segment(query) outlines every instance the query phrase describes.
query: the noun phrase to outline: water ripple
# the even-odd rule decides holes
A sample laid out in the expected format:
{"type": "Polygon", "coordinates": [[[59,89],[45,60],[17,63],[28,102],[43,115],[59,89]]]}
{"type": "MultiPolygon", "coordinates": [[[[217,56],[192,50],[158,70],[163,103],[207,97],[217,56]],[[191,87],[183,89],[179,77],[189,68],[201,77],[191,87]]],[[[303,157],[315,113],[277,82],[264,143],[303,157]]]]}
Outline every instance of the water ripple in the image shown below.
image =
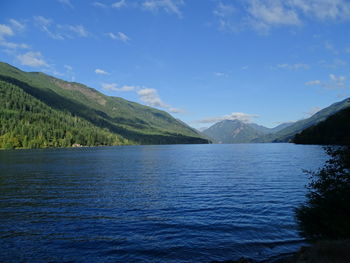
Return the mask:
{"type": "Polygon", "coordinates": [[[299,237],[293,215],[293,208],[304,200],[307,177],[301,170],[318,168],[326,158],[321,147],[286,144],[248,144],[244,145],[191,145],[106,147],[79,149],[61,149],[6,151],[0,151],[0,227],[0,262],[79,262],[87,260],[93,262],[209,262],[215,260],[237,259],[242,256],[263,260],[295,250],[303,244],[303,240],[299,237]]]}

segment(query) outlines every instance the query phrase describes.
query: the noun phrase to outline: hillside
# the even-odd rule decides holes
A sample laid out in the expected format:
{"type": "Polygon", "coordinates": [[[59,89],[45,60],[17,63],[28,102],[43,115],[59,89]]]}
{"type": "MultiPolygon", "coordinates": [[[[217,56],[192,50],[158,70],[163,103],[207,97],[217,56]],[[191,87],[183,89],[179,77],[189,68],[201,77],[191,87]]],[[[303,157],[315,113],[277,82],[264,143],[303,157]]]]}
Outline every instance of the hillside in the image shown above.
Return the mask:
{"type": "Polygon", "coordinates": [[[204,134],[213,139],[214,142],[219,143],[245,143],[250,142],[255,139],[264,134],[265,134],[265,130],[259,126],[255,124],[254,125],[245,123],[241,121],[237,120],[225,120],[215,124],[207,129],[203,131],[204,134]]]}
{"type": "Polygon", "coordinates": [[[350,145],[350,106],[349,108],[344,109],[329,117],[325,120],[321,122],[316,125],[310,127],[295,135],[292,142],[299,144],[312,144],[335,145],[350,145]]]}
{"type": "MultiPolygon", "coordinates": [[[[319,111],[309,118],[295,122],[283,123],[273,128],[269,128],[253,123],[245,123],[238,120],[225,120],[217,123],[202,132],[217,143],[256,143],[279,142],[291,142],[296,134],[300,133],[303,131],[324,121],[331,116],[341,111],[350,107],[350,98],[333,104],[319,111]]],[[[336,144],[340,141],[345,140],[344,133],[342,130],[347,131],[346,120],[346,110],[335,119],[331,118],[331,121],[306,131],[294,139],[299,142],[304,141],[304,137],[310,138],[311,142],[309,143],[328,144],[336,144]],[[334,141],[324,138],[325,134],[332,134],[335,136],[334,141]],[[339,127],[339,129],[331,129],[329,123],[333,123],[334,127],[339,127]],[[310,136],[307,134],[314,134],[315,138],[311,140],[310,136]],[[339,119],[344,120],[343,124],[337,121],[339,119]],[[318,136],[316,136],[316,131],[322,133],[318,136]],[[327,131],[322,131],[319,129],[327,129],[327,131]]]]}
{"type": "Polygon", "coordinates": [[[350,106],[350,100],[349,98],[342,101],[333,104],[319,111],[309,118],[298,121],[275,133],[262,136],[253,141],[256,142],[288,142],[292,140],[296,134],[304,130],[325,120],[329,117],[342,110],[350,106]]]}
{"type": "MultiPolygon", "coordinates": [[[[195,130],[163,111],[125,100],[121,98],[107,96],[93,89],[81,84],[73,82],[67,82],[42,73],[30,72],[24,72],[5,63],[0,63],[0,81],[1,91],[3,95],[1,99],[6,100],[7,104],[2,103],[0,107],[2,120],[0,134],[3,144],[11,133],[11,138],[23,136],[13,127],[13,123],[24,123],[32,129],[37,129],[43,125],[47,127],[45,131],[55,129],[52,122],[47,120],[60,119],[62,123],[54,122],[59,127],[67,127],[67,131],[74,127],[80,130],[79,136],[84,138],[82,145],[107,145],[132,143],[143,144],[203,143],[209,142],[195,130]],[[93,129],[98,133],[118,138],[117,142],[110,140],[104,140],[94,143],[86,143],[86,130],[93,129]],[[41,110],[44,121],[34,116],[41,110]],[[74,126],[69,118],[73,118],[78,121],[74,126]],[[26,122],[32,117],[38,121],[26,122]],[[18,100],[21,96],[24,100],[18,100]]],[[[62,134],[56,138],[46,138],[47,141],[57,141],[67,138],[62,134]]],[[[54,146],[56,144],[49,143],[49,145],[43,144],[39,147],[54,146]]],[[[75,139],[69,144],[80,143],[75,139]]],[[[37,147],[37,145],[30,145],[26,147],[37,147]]],[[[56,146],[67,146],[66,144],[60,144],[56,146]]]]}
{"type": "Polygon", "coordinates": [[[26,93],[16,85],[2,81],[0,81],[0,123],[1,125],[0,148],[10,149],[15,148],[33,148],[56,147],[68,147],[76,144],[88,146],[111,145],[121,145],[133,143],[120,136],[112,133],[107,130],[95,126],[83,119],[74,116],[66,112],[59,111],[51,108],[32,96],[26,93]]]}
{"type": "Polygon", "coordinates": [[[256,141],[263,137],[268,136],[281,130],[293,124],[294,123],[283,123],[273,128],[268,128],[264,126],[253,123],[248,123],[237,120],[225,120],[215,124],[208,128],[203,130],[202,133],[206,135],[210,138],[216,143],[251,143],[256,141]]]}

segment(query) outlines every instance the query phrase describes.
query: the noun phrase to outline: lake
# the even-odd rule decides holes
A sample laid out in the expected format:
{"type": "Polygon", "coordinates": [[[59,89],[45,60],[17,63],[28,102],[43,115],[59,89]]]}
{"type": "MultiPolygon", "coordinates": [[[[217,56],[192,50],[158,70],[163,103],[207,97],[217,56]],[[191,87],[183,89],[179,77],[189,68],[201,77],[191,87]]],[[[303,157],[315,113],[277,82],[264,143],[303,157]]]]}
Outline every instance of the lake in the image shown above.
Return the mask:
{"type": "Polygon", "coordinates": [[[322,147],[288,144],[233,144],[229,145],[184,145],[136,146],[0,151],[0,262],[210,262],[214,260],[238,259],[243,256],[259,260],[265,260],[280,254],[295,251],[303,244],[303,240],[299,237],[294,219],[293,208],[304,201],[308,176],[302,169],[318,169],[327,158],[322,147]]]}

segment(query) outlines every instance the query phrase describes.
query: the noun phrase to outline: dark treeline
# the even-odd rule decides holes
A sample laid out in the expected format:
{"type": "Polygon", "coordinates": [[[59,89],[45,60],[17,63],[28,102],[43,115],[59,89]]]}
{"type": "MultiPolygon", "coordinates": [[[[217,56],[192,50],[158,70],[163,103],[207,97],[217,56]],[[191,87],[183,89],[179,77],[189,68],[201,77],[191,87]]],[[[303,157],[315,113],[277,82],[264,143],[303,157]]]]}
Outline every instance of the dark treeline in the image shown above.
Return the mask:
{"type": "Polygon", "coordinates": [[[335,145],[350,145],[350,107],[349,107],[329,117],[324,121],[314,126],[308,128],[303,131],[295,136],[293,142],[300,144],[312,144],[335,145]]]}
{"type": "Polygon", "coordinates": [[[0,81],[0,148],[10,149],[15,148],[34,148],[57,147],[69,147],[78,144],[85,146],[116,145],[130,144],[131,142],[123,138],[104,129],[99,128],[84,120],[66,111],[61,111],[53,109],[25,92],[15,85],[4,81],[0,81]]]}

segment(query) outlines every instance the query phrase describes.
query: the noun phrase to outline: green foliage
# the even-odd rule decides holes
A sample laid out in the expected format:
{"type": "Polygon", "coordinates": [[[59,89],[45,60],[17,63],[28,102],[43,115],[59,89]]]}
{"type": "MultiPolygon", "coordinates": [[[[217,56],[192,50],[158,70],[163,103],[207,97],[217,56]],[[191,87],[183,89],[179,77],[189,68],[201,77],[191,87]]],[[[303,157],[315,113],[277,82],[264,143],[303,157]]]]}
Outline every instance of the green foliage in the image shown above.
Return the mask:
{"type": "Polygon", "coordinates": [[[302,205],[296,209],[296,217],[302,236],[312,239],[343,239],[350,238],[350,147],[344,147],[336,149],[328,148],[326,150],[330,157],[323,168],[315,172],[309,172],[311,176],[311,181],[308,186],[309,190],[306,204],[302,205]]]}
{"type": "Polygon", "coordinates": [[[303,144],[312,144],[345,145],[350,145],[350,107],[348,107],[331,116],[324,121],[316,125],[304,130],[300,133],[295,136],[293,140],[294,143],[303,144]]]}
{"type": "Polygon", "coordinates": [[[349,98],[342,101],[333,104],[321,110],[309,118],[300,120],[277,132],[276,133],[263,136],[254,142],[288,142],[292,141],[295,135],[312,126],[316,125],[321,122],[324,121],[331,116],[344,109],[350,107],[350,100],[349,98]]]}
{"type": "Polygon", "coordinates": [[[27,148],[64,147],[70,147],[77,143],[83,146],[116,145],[129,144],[129,141],[119,136],[108,131],[94,126],[85,120],[66,112],[53,109],[31,96],[15,85],[0,80],[0,148],[8,149],[27,148]]]}
{"type": "MultiPolygon", "coordinates": [[[[52,77],[42,73],[30,72],[24,72],[5,63],[0,63],[0,78],[3,82],[10,83],[21,89],[26,93],[40,101],[54,111],[63,112],[91,124],[91,127],[99,128],[114,135],[119,135],[119,138],[124,138],[131,142],[138,144],[163,144],[186,143],[209,143],[198,132],[180,121],[175,119],[168,113],[149,107],[125,100],[121,98],[109,97],[95,90],[78,83],[72,82],[68,82],[52,77]]],[[[69,144],[69,140],[65,142],[58,140],[62,145],[69,144]]]]}

